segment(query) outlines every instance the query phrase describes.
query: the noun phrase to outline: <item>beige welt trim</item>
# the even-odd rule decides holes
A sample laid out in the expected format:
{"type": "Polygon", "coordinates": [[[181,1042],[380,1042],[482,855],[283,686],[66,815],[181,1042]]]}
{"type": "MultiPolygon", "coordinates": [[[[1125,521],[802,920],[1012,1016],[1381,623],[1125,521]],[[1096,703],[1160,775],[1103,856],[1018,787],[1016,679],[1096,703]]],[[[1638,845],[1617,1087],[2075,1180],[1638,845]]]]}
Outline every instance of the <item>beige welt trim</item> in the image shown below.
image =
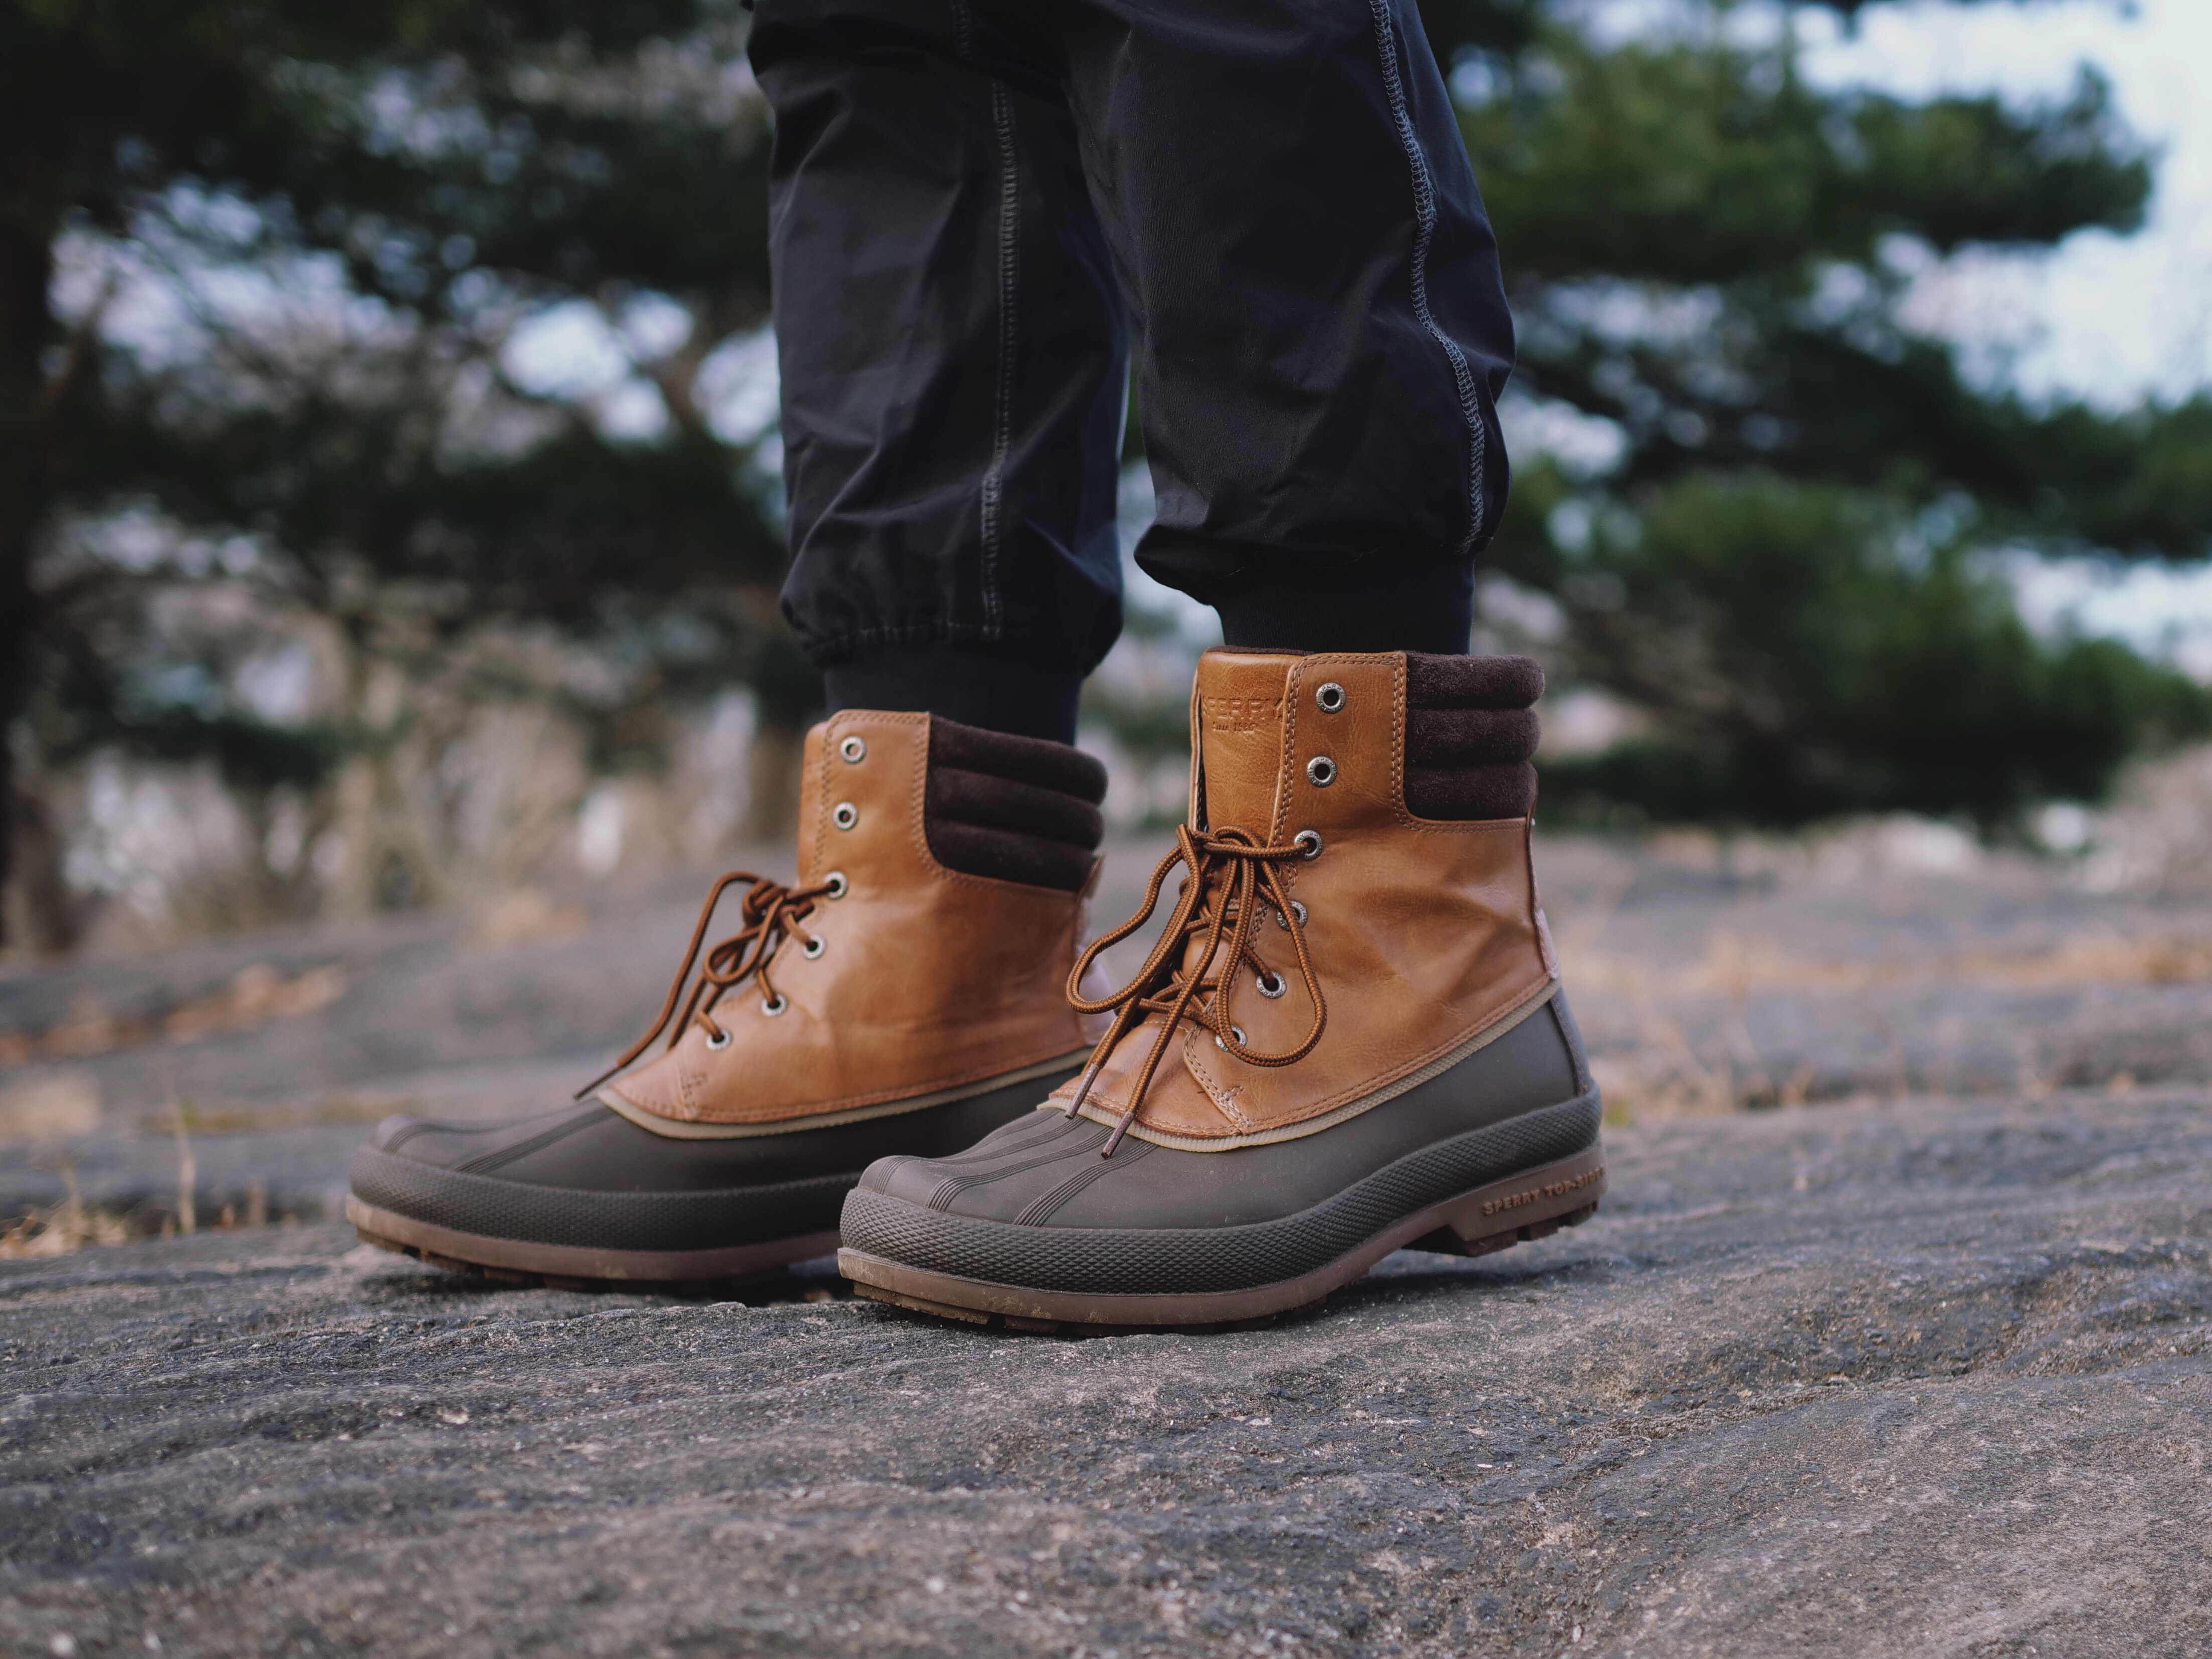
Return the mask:
{"type": "MultiPolygon", "coordinates": [[[[1435,1078],[1506,1034],[1552,1000],[1560,989],[1560,981],[1556,976],[1542,982],[1510,1010],[1449,1052],[1378,1090],[1316,1117],[1267,1130],[1216,1138],[1192,1137],[1161,1133],[1137,1121],[1127,1130],[1128,1136],[1174,1150],[1212,1152],[1282,1142],[1316,1133],[1366,1112],[1435,1078]]],[[[1085,1103],[1080,1115],[1108,1127],[1119,1121],[1120,1114],[1085,1103]]]]}
{"type": "Polygon", "coordinates": [[[592,1097],[640,1127],[665,1138],[683,1139],[714,1139],[755,1138],[838,1126],[902,1114],[958,1101],[1077,1066],[1091,1052],[1085,1048],[987,1079],[918,1096],[831,1113],[811,1115],[763,1123],[721,1123],[672,1120],[647,1113],[615,1094],[611,1088],[603,1088],[592,1097]]]}

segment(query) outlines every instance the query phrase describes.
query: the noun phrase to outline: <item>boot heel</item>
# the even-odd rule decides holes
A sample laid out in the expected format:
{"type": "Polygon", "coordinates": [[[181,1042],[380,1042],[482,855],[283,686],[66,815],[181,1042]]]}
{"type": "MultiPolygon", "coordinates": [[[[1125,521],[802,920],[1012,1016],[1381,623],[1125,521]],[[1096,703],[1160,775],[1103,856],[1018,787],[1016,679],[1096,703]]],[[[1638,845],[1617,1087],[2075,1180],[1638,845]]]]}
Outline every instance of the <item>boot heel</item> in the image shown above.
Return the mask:
{"type": "Polygon", "coordinates": [[[1480,1188],[1444,1206],[1444,1224],[1411,1243],[1410,1248],[1476,1257],[1553,1234],[1563,1227],[1578,1225],[1594,1215],[1606,1184],[1601,1149],[1594,1146],[1584,1152],[1480,1188]]]}

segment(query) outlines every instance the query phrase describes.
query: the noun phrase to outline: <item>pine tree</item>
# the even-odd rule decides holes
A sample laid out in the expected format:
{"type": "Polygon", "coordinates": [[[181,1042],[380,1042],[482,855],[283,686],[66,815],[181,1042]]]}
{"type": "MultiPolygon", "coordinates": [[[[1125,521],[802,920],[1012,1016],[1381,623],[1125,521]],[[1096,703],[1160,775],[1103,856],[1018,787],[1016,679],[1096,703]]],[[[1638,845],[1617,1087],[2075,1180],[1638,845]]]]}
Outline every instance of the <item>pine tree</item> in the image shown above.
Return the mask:
{"type": "MultiPolygon", "coordinates": [[[[0,0],[0,726],[13,732],[27,708],[50,757],[112,744],[162,756],[214,755],[238,787],[315,778],[374,732],[293,729],[256,719],[130,619],[154,588],[226,574],[330,619],[361,669],[426,662],[459,632],[504,616],[601,631],[685,610],[700,623],[670,656],[705,675],[749,672],[769,690],[769,714],[798,718],[811,687],[761,601],[778,576],[781,541],[742,453],[712,430],[696,381],[714,348],[767,315],[763,112],[742,67],[742,15],[732,0],[362,0],[333,8],[278,0],[0,0]],[[517,320],[573,298],[621,318],[644,296],[665,336],[646,366],[660,394],[664,429],[649,441],[621,441],[572,402],[532,394],[505,374],[501,349],[517,320]],[[208,272],[258,283],[280,322],[247,328],[219,313],[191,319],[181,354],[117,343],[110,283],[55,308],[75,263],[81,271],[168,264],[184,295],[208,272]],[[106,551],[119,514],[154,514],[165,535],[155,565],[106,551]]],[[[0,813],[0,878],[15,836],[41,829],[23,801],[0,813]]]]}
{"type": "Polygon", "coordinates": [[[1909,247],[1942,258],[1970,246],[2046,247],[2083,228],[2135,228],[2153,184],[2148,153],[2115,120],[2105,86],[2086,72],[2069,100],[2023,109],[1984,96],[1911,103],[1872,93],[1826,93],[1807,84],[1788,26],[1768,45],[1741,45],[1728,0],[1683,0],[1668,30],[1623,42],[1596,37],[1578,8],[1538,0],[1427,0],[1425,21],[1462,101],[1463,130],[1499,237],[1522,338],[1516,392],[1601,420],[1620,441],[1619,460],[1592,476],[1524,457],[1494,564],[1565,613],[1566,668],[1651,715],[1656,734],[1601,757],[1546,769],[1551,806],[1787,823],[1834,811],[1911,809],[2002,820],[2039,797],[2095,798],[2130,752],[2208,726],[2205,695],[2181,677],[2108,641],[2039,641],[2023,625],[1990,556],[2002,549],[2185,560],[2212,554],[2212,399],[2112,418],[2074,403],[2043,409],[1969,383],[1950,349],[1897,322],[1909,247]]]}

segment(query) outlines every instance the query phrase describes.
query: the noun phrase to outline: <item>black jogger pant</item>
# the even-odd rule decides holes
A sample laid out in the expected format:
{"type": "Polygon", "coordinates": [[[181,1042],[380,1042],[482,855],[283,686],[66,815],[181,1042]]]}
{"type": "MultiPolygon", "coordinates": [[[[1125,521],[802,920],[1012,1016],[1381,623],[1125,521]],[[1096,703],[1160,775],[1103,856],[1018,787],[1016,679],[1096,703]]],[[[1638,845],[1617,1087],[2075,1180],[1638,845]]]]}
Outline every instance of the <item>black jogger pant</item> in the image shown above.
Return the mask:
{"type": "Polygon", "coordinates": [[[782,606],[805,650],[826,672],[833,706],[927,708],[958,720],[1068,738],[1079,681],[1109,649],[1121,623],[1115,503],[1130,356],[1158,514],[1136,555],[1147,572],[1219,609],[1229,643],[1306,649],[1466,649],[1474,556],[1497,527],[1508,476],[1494,403],[1511,366],[1511,331],[1494,246],[1449,98],[1411,0],[757,0],[749,52],[775,114],[770,232],[792,558],[782,606]]]}

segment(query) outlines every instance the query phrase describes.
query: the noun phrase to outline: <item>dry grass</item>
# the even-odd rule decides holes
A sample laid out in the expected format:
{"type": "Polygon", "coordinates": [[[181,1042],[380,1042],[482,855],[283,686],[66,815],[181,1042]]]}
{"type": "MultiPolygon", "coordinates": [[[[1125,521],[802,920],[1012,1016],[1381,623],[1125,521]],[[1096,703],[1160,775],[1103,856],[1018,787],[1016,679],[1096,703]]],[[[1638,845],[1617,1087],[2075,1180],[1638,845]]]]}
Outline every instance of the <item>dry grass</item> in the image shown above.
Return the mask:
{"type": "MultiPolygon", "coordinates": [[[[34,1210],[0,1231],[0,1260],[48,1258],[66,1255],[85,1246],[123,1243],[141,1237],[191,1236],[197,1231],[201,1210],[192,1127],[204,1127],[189,1105],[173,1099],[170,1109],[177,1152],[177,1184],[173,1207],[140,1200],[123,1213],[85,1204],[73,1164],[64,1156],[50,1166],[58,1170],[66,1190],[62,1202],[49,1208],[34,1210]]],[[[258,1177],[249,1180],[242,1203],[224,1200],[216,1206],[212,1224],[217,1231],[266,1226],[270,1221],[265,1186],[258,1177]]]]}
{"type": "MultiPolygon", "coordinates": [[[[1587,911],[1561,944],[1569,983],[1577,990],[1620,1000],[1633,1016],[1634,1039],[1593,1056],[1593,1067],[1615,1121],[1718,1115],[1747,1109],[1801,1104],[1814,1080],[1802,1066],[1783,1077],[1761,1061],[1742,1015],[1749,997],[1759,993],[1822,994],[1856,1000],[1850,1018],[1874,1026],[1870,1038],[1892,1055],[1887,1095],[1899,1097],[1911,1087],[1904,1048],[1866,998],[1868,993],[1916,986],[1975,984],[2026,990],[2212,982],[2212,939],[2177,933],[2146,939],[2089,933],[2034,951],[1977,951],[1868,961],[1822,958],[1794,952],[1771,937],[1715,929],[1695,960],[1659,963],[1606,948],[1600,942],[1610,905],[1587,911]],[[1732,1011],[1720,1039],[1699,1051],[1668,1005],[1721,999],[1732,1011]]],[[[2029,1097],[2047,1091],[2051,1080],[2024,1071],[2015,1085],[2029,1097]]],[[[2130,1086],[2133,1079],[2122,1073],[2112,1086],[2130,1086]]]]}
{"type": "Polygon", "coordinates": [[[176,1006],[157,1018],[122,1018],[90,1006],[64,1023],[39,1033],[19,1031],[0,1033],[0,1066],[16,1066],[38,1059],[51,1060],[84,1058],[159,1041],[190,1042],[216,1034],[252,1030],[272,1020],[296,1018],[329,1006],[344,994],[348,982],[343,970],[334,964],[312,969],[289,979],[267,964],[253,964],[240,971],[221,994],[176,1006]]]}
{"type": "Polygon", "coordinates": [[[62,1170],[67,1194],[61,1204],[46,1210],[34,1212],[0,1234],[0,1260],[50,1258],[69,1254],[87,1245],[122,1243],[131,1234],[125,1218],[84,1205],[73,1168],[65,1164],[62,1170]]]}
{"type": "Polygon", "coordinates": [[[1794,953],[1772,938],[1717,930],[1707,936],[1703,954],[1693,962],[1657,965],[1585,943],[1565,957],[1573,982],[1596,993],[1674,1000],[1718,995],[1735,1000],[1759,991],[1804,991],[1850,994],[1919,984],[1976,983],[2021,989],[2049,989],[2094,985],[2202,984],[2212,981],[2212,938],[2181,935],[2136,939],[2105,934],[2080,936],[2040,951],[2009,952],[1986,950],[1916,957],[1856,961],[1826,959],[1794,953]]]}

